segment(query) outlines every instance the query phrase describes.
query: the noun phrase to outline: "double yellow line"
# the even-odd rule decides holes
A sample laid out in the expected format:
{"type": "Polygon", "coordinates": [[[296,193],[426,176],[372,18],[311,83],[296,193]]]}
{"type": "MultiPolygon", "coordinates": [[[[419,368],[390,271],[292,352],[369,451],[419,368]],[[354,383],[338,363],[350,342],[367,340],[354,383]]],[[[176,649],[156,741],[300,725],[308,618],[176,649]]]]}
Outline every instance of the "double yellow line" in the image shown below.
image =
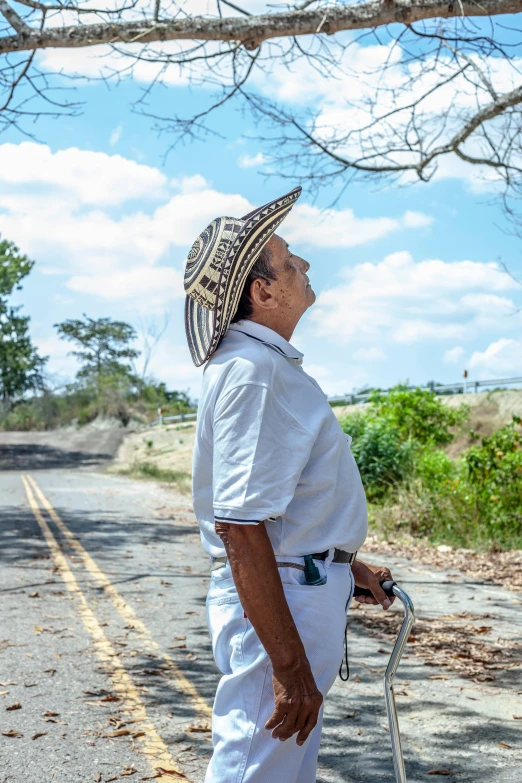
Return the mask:
{"type": "Polygon", "coordinates": [[[155,780],[161,783],[169,783],[177,776],[184,776],[173,760],[166,745],[157,732],[147,713],[135,684],[125,669],[114,648],[104,633],[94,613],[90,607],[63,553],[44,516],[36,498],[60,531],[68,540],[87,570],[103,590],[127,625],[132,625],[148,652],[164,660],[177,688],[193,706],[198,716],[208,718],[212,711],[195,688],[177,666],[169,654],[162,651],[159,645],[153,638],[149,630],[108,579],[79,541],[70,531],[30,475],[21,475],[31,509],[51,552],[55,565],[67,588],[76,598],[80,618],[93,639],[94,647],[111,678],[115,690],[122,700],[122,709],[132,715],[136,732],[142,744],[142,749],[154,771],[169,770],[172,774],[160,772],[155,780]]]}

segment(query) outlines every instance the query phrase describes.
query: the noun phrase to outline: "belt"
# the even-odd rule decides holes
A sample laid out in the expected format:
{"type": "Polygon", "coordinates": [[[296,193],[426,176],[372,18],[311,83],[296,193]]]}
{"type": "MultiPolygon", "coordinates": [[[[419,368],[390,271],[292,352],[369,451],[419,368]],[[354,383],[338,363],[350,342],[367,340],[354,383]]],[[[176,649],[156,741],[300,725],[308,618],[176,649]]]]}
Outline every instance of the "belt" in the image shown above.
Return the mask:
{"type": "MultiPolygon", "coordinates": [[[[332,563],[352,564],[355,560],[358,552],[350,553],[337,548],[335,548],[332,563]]],[[[227,563],[227,557],[213,557],[211,561],[211,571],[221,567],[227,563]]],[[[330,550],[325,550],[324,552],[318,553],[313,553],[312,556],[315,560],[326,560],[329,555],[330,550]]],[[[279,563],[278,566],[289,565],[299,568],[296,564],[286,563],[279,563]]]]}

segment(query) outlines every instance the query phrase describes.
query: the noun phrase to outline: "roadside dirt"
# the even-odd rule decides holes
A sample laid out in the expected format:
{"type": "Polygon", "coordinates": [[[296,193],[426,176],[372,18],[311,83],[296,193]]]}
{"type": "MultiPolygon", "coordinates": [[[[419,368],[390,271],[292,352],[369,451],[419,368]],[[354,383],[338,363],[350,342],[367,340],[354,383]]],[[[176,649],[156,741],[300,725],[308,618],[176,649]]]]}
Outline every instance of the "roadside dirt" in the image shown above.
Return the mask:
{"type": "Polygon", "coordinates": [[[477,579],[488,581],[510,590],[520,591],[522,587],[522,550],[512,550],[497,552],[478,552],[467,549],[455,549],[447,545],[431,546],[420,542],[398,543],[382,540],[374,535],[369,535],[364,545],[364,550],[368,552],[387,552],[442,569],[456,569],[477,579]]]}
{"type": "Polygon", "coordinates": [[[114,463],[110,468],[111,472],[118,472],[122,473],[131,472],[137,465],[150,464],[161,470],[167,470],[191,474],[192,468],[192,456],[194,445],[196,426],[192,423],[183,424],[158,426],[130,434],[120,445],[114,463]]]}

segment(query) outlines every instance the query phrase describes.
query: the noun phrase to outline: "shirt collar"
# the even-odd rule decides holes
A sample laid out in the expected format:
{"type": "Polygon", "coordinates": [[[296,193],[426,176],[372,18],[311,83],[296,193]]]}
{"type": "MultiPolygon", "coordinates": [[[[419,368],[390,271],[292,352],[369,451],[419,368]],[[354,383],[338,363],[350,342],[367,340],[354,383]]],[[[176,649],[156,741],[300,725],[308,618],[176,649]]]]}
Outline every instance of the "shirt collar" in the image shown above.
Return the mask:
{"type": "Polygon", "coordinates": [[[229,331],[236,331],[244,334],[267,345],[288,358],[294,360],[297,364],[301,365],[303,360],[303,354],[300,352],[280,335],[270,328],[249,320],[242,320],[232,324],[229,328],[229,331]]]}

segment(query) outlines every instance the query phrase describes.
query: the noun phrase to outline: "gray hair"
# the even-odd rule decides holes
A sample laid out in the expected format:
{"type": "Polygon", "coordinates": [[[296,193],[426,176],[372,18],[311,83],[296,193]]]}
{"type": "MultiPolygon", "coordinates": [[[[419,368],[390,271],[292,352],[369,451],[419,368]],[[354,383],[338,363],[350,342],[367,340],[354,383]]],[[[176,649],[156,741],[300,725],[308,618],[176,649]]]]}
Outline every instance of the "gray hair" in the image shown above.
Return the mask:
{"type": "Polygon", "coordinates": [[[250,288],[253,281],[257,279],[262,279],[269,282],[276,279],[276,274],[272,267],[271,262],[272,256],[270,251],[265,245],[253,266],[246,279],[236,312],[232,320],[232,324],[241,320],[250,318],[253,313],[253,307],[250,292],[250,288]]]}

